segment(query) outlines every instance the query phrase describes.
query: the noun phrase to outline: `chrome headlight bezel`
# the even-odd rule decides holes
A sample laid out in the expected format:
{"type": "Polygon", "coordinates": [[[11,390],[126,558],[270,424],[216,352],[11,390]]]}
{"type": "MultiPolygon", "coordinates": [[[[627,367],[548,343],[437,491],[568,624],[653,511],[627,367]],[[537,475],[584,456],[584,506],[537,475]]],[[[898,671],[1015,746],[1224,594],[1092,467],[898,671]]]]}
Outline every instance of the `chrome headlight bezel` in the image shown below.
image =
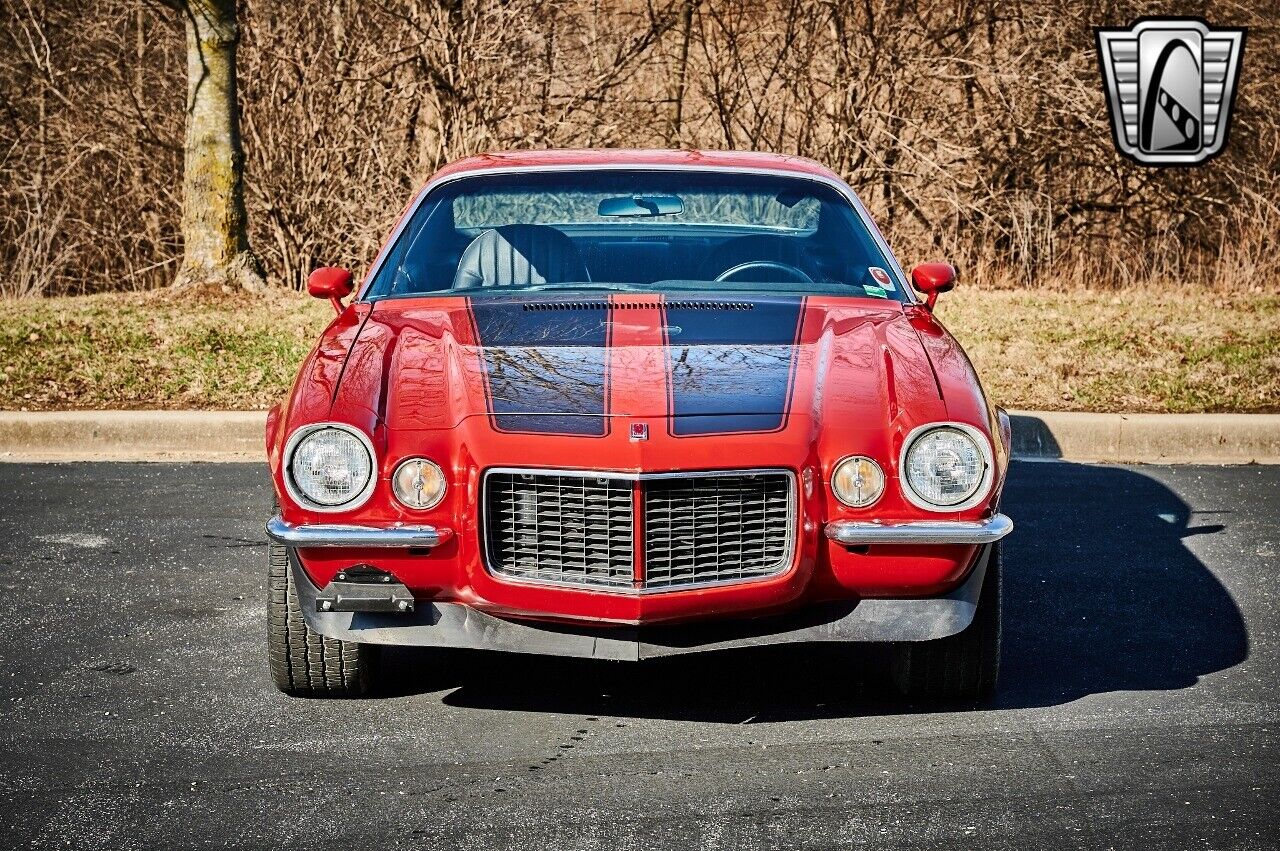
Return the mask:
{"type": "Polygon", "coordinates": [[[904,498],[915,507],[934,513],[954,513],[966,510],[982,503],[990,494],[994,480],[995,466],[991,440],[979,429],[965,423],[950,421],[926,423],[912,430],[904,440],[898,459],[898,476],[904,498]],[[974,443],[983,460],[983,474],[975,491],[963,501],[948,505],[941,505],[927,500],[913,489],[908,474],[908,456],[914,445],[923,437],[936,430],[948,430],[961,432],[974,443]]]}
{"type": "Polygon", "coordinates": [[[842,505],[855,509],[864,509],[875,505],[882,497],[886,488],[886,479],[882,467],[875,459],[865,455],[850,455],[841,458],[831,469],[830,480],[831,492],[842,505]],[[860,503],[847,500],[840,492],[836,485],[837,478],[841,467],[849,462],[865,461],[875,468],[879,475],[879,489],[872,498],[860,503]]]}
{"type": "Polygon", "coordinates": [[[282,477],[286,491],[293,501],[307,510],[325,513],[334,513],[350,511],[360,507],[370,498],[378,483],[378,459],[370,439],[363,431],[348,424],[335,422],[321,422],[300,427],[293,432],[286,444],[282,459],[283,464],[282,477]],[[352,498],[340,504],[330,505],[317,502],[306,495],[295,482],[293,476],[293,462],[296,451],[307,438],[323,430],[334,430],[343,432],[353,437],[362,445],[369,458],[369,476],[365,484],[352,498]]]}
{"type": "Polygon", "coordinates": [[[431,459],[424,456],[412,456],[401,460],[396,466],[390,478],[392,494],[400,504],[415,511],[429,511],[437,507],[443,502],[448,491],[448,480],[441,465],[431,459]],[[440,489],[436,498],[428,503],[419,505],[407,500],[401,493],[398,485],[401,472],[410,464],[418,464],[432,468],[439,477],[440,489]]]}

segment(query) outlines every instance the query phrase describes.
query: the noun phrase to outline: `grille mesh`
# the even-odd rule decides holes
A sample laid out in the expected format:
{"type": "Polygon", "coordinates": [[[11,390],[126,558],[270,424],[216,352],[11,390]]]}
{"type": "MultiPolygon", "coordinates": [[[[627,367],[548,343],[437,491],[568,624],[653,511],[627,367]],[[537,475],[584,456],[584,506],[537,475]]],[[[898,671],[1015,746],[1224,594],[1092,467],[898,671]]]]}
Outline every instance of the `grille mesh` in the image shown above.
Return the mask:
{"type": "Polygon", "coordinates": [[[492,568],[499,573],[526,578],[569,583],[630,586],[633,581],[633,514],[631,481],[545,474],[491,473],[486,482],[486,532],[492,568]]]}
{"type": "MultiPolygon", "coordinates": [[[[678,478],[643,479],[640,483],[644,531],[644,588],[672,588],[695,583],[744,580],[780,572],[790,564],[794,503],[791,475],[779,471],[736,475],[692,474],[678,478]]],[[[631,480],[602,478],[586,474],[500,472],[487,475],[484,494],[487,549],[490,569],[499,574],[555,583],[634,587],[634,545],[633,490],[637,485],[631,480]]]]}
{"type": "Polygon", "coordinates": [[[645,587],[667,587],[698,582],[744,579],[767,575],[784,569],[789,561],[791,533],[791,478],[784,474],[760,474],[748,476],[711,476],[644,481],[645,587]]]}

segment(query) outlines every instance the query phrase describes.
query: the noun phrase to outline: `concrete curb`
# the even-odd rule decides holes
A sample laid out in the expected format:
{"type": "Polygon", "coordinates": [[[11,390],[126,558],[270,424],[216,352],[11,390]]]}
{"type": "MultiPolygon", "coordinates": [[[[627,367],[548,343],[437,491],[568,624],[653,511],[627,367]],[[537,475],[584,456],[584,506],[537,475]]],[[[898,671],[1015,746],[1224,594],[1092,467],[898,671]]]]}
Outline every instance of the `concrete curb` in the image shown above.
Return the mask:
{"type": "MultiPolygon", "coordinates": [[[[0,412],[0,461],[64,461],[87,460],[151,461],[264,461],[265,412],[139,411],[0,412]]],[[[1213,464],[1280,463],[1280,415],[1222,414],[1110,414],[1011,411],[1014,457],[1023,459],[1126,463],[1208,463],[1213,464]]]]}
{"type": "Polygon", "coordinates": [[[1094,413],[1010,411],[1013,435],[1012,446],[1014,457],[1026,459],[1055,459],[1084,462],[1139,463],[1202,463],[1213,464],[1280,463],[1280,415],[1266,414],[1098,414],[1094,413]]]}
{"type": "Polygon", "coordinates": [[[151,461],[265,461],[265,412],[191,411],[101,411],[23,412],[0,411],[0,461],[65,461],[88,460],[151,461]]]}

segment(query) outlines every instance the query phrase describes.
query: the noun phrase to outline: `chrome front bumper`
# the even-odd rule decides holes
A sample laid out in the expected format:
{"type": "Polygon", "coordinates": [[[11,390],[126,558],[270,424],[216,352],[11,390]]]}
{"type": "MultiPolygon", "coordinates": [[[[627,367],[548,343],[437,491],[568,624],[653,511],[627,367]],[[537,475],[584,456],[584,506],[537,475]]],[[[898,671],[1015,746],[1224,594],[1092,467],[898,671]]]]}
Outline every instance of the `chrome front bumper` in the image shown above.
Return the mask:
{"type": "MultiPolygon", "coordinates": [[[[911,521],[896,523],[860,521],[832,521],[825,526],[826,538],[847,546],[882,544],[939,544],[982,545],[997,542],[1013,530],[1013,521],[1004,514],[997,514],[984,521],[911,521]]],[[[267,534],[275,542],[294,547],[434,547],[448,540],[452,534],[451,529],[423,525],[378,527],[350,524],[320,524],[292,525],[275,515],[266,525],[267,534]]]]}
{"type": "Polygon", "coordinates": [[[825,526],[826,537],[842,545],[903,544],[946,544],[979,545],[994,543],[1013,531],[1013,520],[1002,514],[997,514],[981,522],[957,521],[912,521],[897,523],[884,523],[860,521],[832,521],[825,526]]]}
{"type": "Polygon", "coordinates": [[[434,547],[448,540],[453,535],[450,529],[423,525],[407,526],[386,526],[378,527],[348,524],[321,524],[293,525],[286,522],[278,515],[267,521],[266,530],[269,537],[278,543],[293,547],[376,547],[383,548],[406,547],[434,547]]]}

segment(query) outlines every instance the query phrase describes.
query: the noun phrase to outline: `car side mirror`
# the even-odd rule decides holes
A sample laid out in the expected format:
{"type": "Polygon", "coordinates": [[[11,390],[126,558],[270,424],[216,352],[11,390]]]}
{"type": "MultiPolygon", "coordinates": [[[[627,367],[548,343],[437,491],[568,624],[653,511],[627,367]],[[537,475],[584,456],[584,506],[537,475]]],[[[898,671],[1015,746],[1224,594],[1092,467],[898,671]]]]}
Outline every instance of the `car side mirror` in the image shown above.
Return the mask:
{"type": "Polygon", "coordinates": [[[353,290],[353,279],[350,270],[338,267],[322,267],[313,271],[309,276],[307,282],[307,291],[311,296],[329,300],[337,313],[341,314],[343,307],[342,299],[351,294],[353,290]]]}
{"type": "Polygon", "coordinates": [[[950,291],[956,285],[956,268],[949,263],[936,261],[921,263],[913,268],[911,274],[912,283],[915,289],[926,296],[926,308],[932,312],[939,294],[950,291]]]}

